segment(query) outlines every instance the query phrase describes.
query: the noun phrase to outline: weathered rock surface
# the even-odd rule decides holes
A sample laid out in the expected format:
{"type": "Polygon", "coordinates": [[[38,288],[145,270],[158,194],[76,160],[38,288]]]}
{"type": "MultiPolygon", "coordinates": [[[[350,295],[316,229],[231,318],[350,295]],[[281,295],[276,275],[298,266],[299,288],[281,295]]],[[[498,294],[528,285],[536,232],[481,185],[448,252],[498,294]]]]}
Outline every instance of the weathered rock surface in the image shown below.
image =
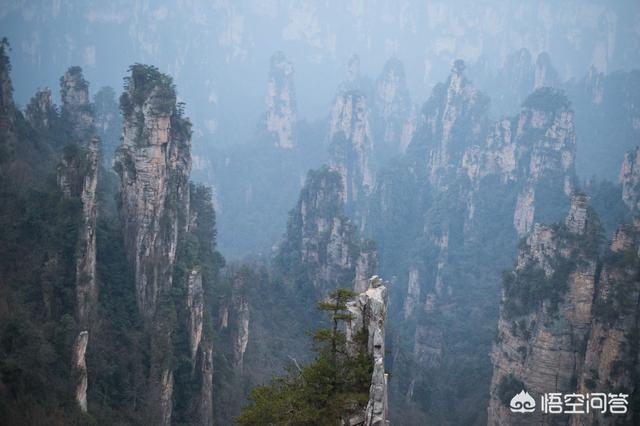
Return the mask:
{"type": "Polygon", "coordinates": [[[537,400],[542,394],[550,392],[571,393],[576,374],[581,368],[581,362],[576,356],[578,342],[584,341],[588,334],[591,317],[591,307],[596,278],[596,259],[594,254],[586,251],[583,242],[575,238],[586,231],[586,221],[579,227],[575,220],[576,216],[586,218],[586,201],[583,196],[575,196],[563,231],[537,224],[526,241],[526,246],[520,249],[515,275],[522,274],[522,281],[517,279],[509,283],[503,295],[503,306],[498,326],[498,338],[491,354],[494,370],[492,381],[488,423],[492,425],[519,424],[566,422],[567,418],[559,415],[556,419],[545,417],[540,410],[524,417],[510,412],[508,404],[513,395],[501,393],[515,391],[511,388],[503,390],[513,377],[537,400]],[[541,271],[541,280],[547,280],[557,289],[549,290],[534,300],[521,300],[524,290],[520,287],[542,285],[540,281],[532,281],[531,275],[526,275],[530,268],[536,268],[541,271]],[[510,308],[510,304],[517,304],[518,308],[510,308]],[[557,291],[559,298],[552,300],[557,291]]]}
{"type": "Polygon", "coordinates": [[[373,369],[369,399],[365,411],[364,422],[359,424],[370,426],[383,426],[388,425],[388,392],[387,387],[388,377],[385,371],[384,363],[385,349],[385,323],[387,315],[387,305],[388,301],[387,290],[379,276],[372,276],[369,281],[368,289],[356,296],[355,300],[348,303],[347,307],[353,318],[348,321],[346,333],[347,345],[356,351],[355,337],[363,328],[367,333],[367,349],[373,360],[373,369]]]}
{"type": "Polygon", "coordinates": [[[55,118],[56,114],[52,101],[52,94],[50,88],[43,88],[45,89],[38,90],[35,95],[31,99],[26,111],[26,117],[29,122],[34,128],[42,130],[49,128],[55,118]]]}
{"type": "Polygon", "coordinates": [[[127,256],[135,271],[136,293],[138,305],[145,318],[151,319],[156,311],[160,294],[170,288],[172,283],[172,268],[175,260],[179,228],[186,226],[179,223],[179,211],[188,211],[189,205],[188,179],[191,167],[190,146],[190,123],[175,112],[175,94],[171,82],[160,79],[149,89],[143,75],[133,75],[123,96],[128,108],[124,115],[122,144],[116,153],[115,168],[121,178],[121,203],[127,256]]]}
{"type": "Polygon", "coordinates": [[[276,256],[276,261],[287,277],[296,277],[297,285],[312,286],[322,298],[330,290],[337,287],[350,287],[361,288],[363,284],[363,277],[377,267],[377,257],[373,245],[358,240],[354,226],[344,214],[342,175],[326,166],[318,170],[309,172],[297,205],[291,212],[286,233],[276,256]],[[301,278],[290,270],[292,264],[305,265],[302,269],[305,279],[301,278]]]}
{"type": "Polygon", "coordinates": [[[638,391],[638,368],[640,364],[637,353],[637,349],[640,342],[638,335],[640,320],[640,280],[638,274],[640,268],[640,219],[636,218],[632,223],[621,226],[615,234],[608,255],[604,260],[599,278],[599,284],[594,296],[593,315],[589,337],[586,343],[583,368],[578,377],[577,393],[609,392],[630,394],[628,415],[607,416],[601,413],[596,413],[586,418],[572,418],[570,424],[574,426],[585,425],[633,424],[638,422],[638,414],[634,407],[632,395],[638,391]]]}
{"type": "Polygon", "coordinates": [[[376,150],[382,152],[386,158],[399,152],[402,148],[407,146],[415,132],[416,121],[412,119],[415,112],[412,105],[405,77],[404,67],[401,61],[393,57],[386,62],[380,75],[375,83],[375,96],[373,104],[374,119],[373,124],[373,131],[375,135],[376,150]]]}
{"type": "Polygon", "coordinates": [[[78,405],[83,412],[87,412],[87,396],[88,380],[86,358],[86,353],[89,337],[88,331],[81,331],[76,338],[73,349],[73,374],[77,375],[75,393],[75,399],[78,405]]]}
{"type": "Polygon", "coordinates": [[[355,90],[345,92],[341,92],[337,95],[331,112],[329,137],[331,154],[331,168],[337,171],[341,177],[343,187],[340,192],[343,201],[349,208],[369,195],[374,183],[371,165],[373,150],[372,134],[369,123],[367,99],[363,92],[355,90]]]}
{"type": "Polygon", "coordinates": [[[462,163],[462,167],[472,181],[482,179],[492,175],[498,175],[503,183],[517,182],[519,187],[513,222],[519,236],[524,236],[530,231],[534,221],[536,205],[536,194],[542,191],[546,199],[555,187],[551,182],[559,183],[566,197],[574,191],[575,132],[572,112],[567,99],[562,93],[546,87],[538,90],[528,97],[518,117],[512,120],[502,120],[497,123],[483,145],[470,147],[465,153],[462,163]]]}
{"type": "MultiPolygon", "coordinates": [[[[78,381],[76,385],[76,400],[82,410],[87,412],[87,366],[84,358],[97,307],[96,252],[97,189],[99,162],[99,141],[94,135],[92,110],[88,100],[88,84],[83,77],[80,67],[71,67],[61,79],[61,96],[63,103],[62,115],[67,119],[71,129],[75,145],[66,146],[58,171],[58,185],[66,198],[79,198],[82,206],[81,219],[75,258],[76,320],[82,331],[78,336],[74,345],[74,374],[78,381]]],[[[47,129],[55,115],[51,102],[51,94],[49,90],[37,92],[28,109],[28,118],[33,125],[41,129],[47,129]]]]}
{"type": "Polygon", "coordinates": [[[534,412],[526,415],[510,412],[509,400],[524,389],[538,402],[544,393],[557,392],[561,393],[622,392],[631,395],[635,390],[635,366],[639,363],[634,351],[626,348],[637,347],[640,289],[638,278],[638,221],[622,227],[615,235],[608,255],[604,259],[602,268],[596,268],[598,232],[596,220],[587,205],[587,196],[575,193],[564,224],[551,227],[537,224],[520,250],[513,279],[505,280],[497,340],[492,350],[493,374],[488,412],[488,425],[567,424],[577,425],[614,424],[631,421],[632,415],[619,417],[594,414],[581,416],[564,414],[545,415],[540,407],[534,412]]]}
{"type": "Polygon", "coordinates": [[[625,154],[623,165],[620,171],[619,180],[623,190],[623,200],[632,211],[637,212],[640,210],[640,148],[636,148],[636,149],[625,154]]]}
{"type": "Polygon", "coordinates": [[[79,143],[88,139],[94,133],[94,119],[92,107],[89,98],[89,83],[84,79],[81,67],[75,66],[68,69],[60,79],[62,108],[61,107],[62,118],[68,120],[71,125],[73,141],[79,143]]]}
{"type": "MultiPolygon", "coordinates": [[[[135,64],[121,100],[121,107],[124,115],[122,144],[116,153],[115,168],[121,179],[121,213],[124,225],[125,252],[134,270],[137,305],[151,334],[148,410],[149,420],[157,424],[171,425],[174,410],[173,399],[174,389],[178,386],[181,392],[190,396],[189,408],[181,408],[177,414],[185,419],[196,419],[203,424],[213,423],[212,356],[212,338],[205,325],[208,320],[203,273],[199,259],[181,258],[180,284],[185,290],[184,300],[174,300],[171,296],[181,237],[197,229],[200,236],[204,233],[213,238],[212,224],[202,222],[214,217],[210,205],[207,209],[206,193],[188,185],[191,164],[190,147],[190,122],[185,118],[176,103],[176,93],[170,77],[160,73],[155,68],[135,64]],[[174,378],[173,351],[184,351],[191,360],[191,382],[184,383],[184,378],[174,378]],[[173,334],[186,332],[188,348],[175,348],[173,341],[173,334]]],[[[214,241],[199,241],[202,244],[214,245],[214,241]]]]}
{"type": "Polygon", "coordinates": [[[270,72],[266,98],[267,113],[266,114],[266,125],[267,131],[275,134],[276,138],[276,146],[285,149],[292,149],[295,145],[295,137],[294,132],[296,121],[296,106],[295,89],[293,79],[294,70],[292,65],[282,52],[277,52],[271,58],[270,72]]]}

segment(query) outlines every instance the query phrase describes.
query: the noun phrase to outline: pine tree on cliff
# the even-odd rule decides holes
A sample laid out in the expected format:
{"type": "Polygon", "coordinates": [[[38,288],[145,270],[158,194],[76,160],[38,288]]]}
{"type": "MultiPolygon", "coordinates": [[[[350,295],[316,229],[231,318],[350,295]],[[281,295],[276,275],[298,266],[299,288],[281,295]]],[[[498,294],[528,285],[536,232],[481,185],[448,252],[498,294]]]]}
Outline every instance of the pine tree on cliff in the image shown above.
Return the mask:
{"type": "Polygon", "coordinates": [[[318,303],[318,309],[329,314],[332,327],[319,329],[312,333],[316,355],[314,362],[302,367],[296,362],[287,369],[287,375],[274,378],[271,384],[254,388],[249,397],[250,403],[236,420],[241,425],[272,424],[282,424],[299,425],[304,424],[333,425],[367,402],[372,368],[372,360],[366,350],[367,334],[362,332],[355,338],[360,347],[355,355],[351,355],[347,349],[347,340],[340,324],[353,318],[346,304],[356,296],[352,289],[338,288],[330,293],[329,298],[318,303]]]}

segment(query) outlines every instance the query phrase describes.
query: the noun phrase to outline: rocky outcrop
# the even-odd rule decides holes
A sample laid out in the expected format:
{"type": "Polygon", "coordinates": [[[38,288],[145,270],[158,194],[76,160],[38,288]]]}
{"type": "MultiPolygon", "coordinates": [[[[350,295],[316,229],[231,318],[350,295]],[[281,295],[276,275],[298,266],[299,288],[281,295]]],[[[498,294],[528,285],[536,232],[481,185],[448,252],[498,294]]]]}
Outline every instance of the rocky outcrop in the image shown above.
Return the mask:
{"type": "Polygon", "coordinates": [[[354,225],[344,214],[343,187],[341,175],[328,167],[310,171],[296,207],[291,211],[285,236],[277,251],[276,263],[285,276],[290,286],[300,285],[305,287],[312,286],[322,298],[332,289],[338,287],[362,288],[363,277],[377,267],[375,249],[371,243],[359,241],[354,225]],[[299,264],[304,277],[296,273],[299,264]]]}
{"type": "Polygon", "coordinates": [[[44,88],[45,89],[38,90],[31,100],[26,110],[26,117],[28,122],[35,128],[41,130],[49,129],[53,121],[56,118],[57,114],[52,102],[52,94],[50,89],[44,88]]]}
{"type": "Polygon", "coordinates": [[[331,168],[335,170],[340,174],[343,187],[340,192],[343,201],[350,208],[368,196],[373,186],[373,177],[371,166],[373,151],[372,133],[369,124],[367,98],[362,92],[355,90],[342,92],[337,95],[331,112],[329,137],[330,147],[331,168]]]}
{"type": "Polygon", "coordinates": [[[292,65],[282,52],[277,52],[271,58],[269,78],[266,99],[266,105],[267,109],[266,118],[266,129],[275,135],[276,141],[275,145],[280,148],[289,149],[295,147],[295,137],[294,132],[296,121],[296,108],[295,89],[293,79],[294,70],[292,65]]]}
{"type": "MultiPolygon", "coordinates": [[[[612,392],[633,395],[638,389],[638,367],[640,363],[638,356],[640,313],[640,282],[637,272],[640,267],[640,257],[638,253],[640,238],[640,222],[637,218],[632,224],[624,225],[617,231],[611,244],[608,256],[604,259],[598,287],[594,296],[593,317],[589,338],[585,346],[583,367],[578,379],[577,393],[586,394],[594,392],[612,392]]],[[[572,417],[570,425],[627,424],[636,424],[638,415],[631,406],[627,415],[607,416],[599,411],[584,419],[572,417]]]]}
{"type": "Polygon", "coordinates": [[[191,167],[190,146],[190,123],[176,111],[176,95],[170,77],[161,74],[154,68],[137,65],[132,67],[132,72],[121,100],[123,115],[123,137],[122,144],[116,153],[115,168],[121,179],[121,215],[123,219],[126,252],[135,274],[137,303],[144,317],[151,320],[156,311],[160,295],[171,287],[173,266],[175,259],[179,229],[185,229],[184,218],[180,223],[180,212],[189,211],[189,194],[188,179],[191,167]]]}
{"type": "Polygon", "coordinates": [[[373,370],[368,402],[365,411],[364,422],[350,424],[360,424],[368,426],[383,426],[388,425],[388,376],[385,372],[384,362],[385,350],[385,323],[387,315],[387,305],[388,301],[387,290],[379,276],[372,276],[369,281],[369,288],[357,295],[355,299],[347,304],[347,308],[352,317],[348,322],[346,332],[347,346],[352,352],[358,348],[354,338],[361,330],[365,330],[367,334],[367,350],[373,361],[373,370]]]}
{"type": "Polygon", "coordinates": [[[416,122],[413,118],[414,113],[406,82],[403,63],[395,57],[386,62],[380,75],[376,81],[375,88],[375,96],[372,109],[375,118],[373,122],[373,131],[376,143],[376,151],[382,151],[384,159],[394,154],[409,143],[415,132],[416,122]]]}
{"type": "MultiPolygon", "coordinates": [[[[78,381],[76,387],[76,400],[82,410],[87,411],[87,366],[84,358],[97,307],[96,246],[97,190],[99,162],[99,141],[93,134],[93,117],[91,107],[88,101],[88,83],[84,80],[80,67],[71,67],[61,79],[61,98],[63,102],[62,113],[72,131],[73,143],[64,147],[62,160],[58,168],[58,185],[66,198],[77,198],[81,201],[82,209],[75,259],[76,320],[82,331],[77,338],[73,349],[74,357],[74,375],[78,381]]],[[[28,109],[28,119],[39,128],[44,129],[49,127],[51,119],[55,116],[52,108],[50,91],[44,90],[37,93],[28,109]]]]}
{"type": "Polygon", "coordinates": [[[437,188],[443,189],[445,185],[445,177],[451,173],[455,174],[461,161],[466,148],[479,142],[483,137],[486,124],[488,99],[485,95],[478,91],[464,75],[465,65],[463,61],[457,60],[454,64],[449,77],[446,83],[436,85],[429,99],[425,104],[422,112],[424,116],[423,121],[416,137],[410,149],[419,149],[420,155],[426,155],[427,162],[426,166],[430,183],[437,188]]]}
{"type": "Polygon", "coordinates": [[[191,359],[195,369],[195,363],[197,352],[200,347],[203,335],[204,307],[204,300],[202,280],[202,275],[199,267],[194,267],[190,272],[187,281],[187,298],[186,302],[188,315],[188,331],[191,359]]]}
{"type": "Polygon", "coordinates": [[[73,348],[73,374],[76,376],[75,379],[76,386],[75,391],[75,399],[78,405],[83,412],[87,412],[87,396],[88,380],[86,360],[86,353],[89,337],[88,330],[80,332],[75,341],[73,348]]]}
{"type": "Polygon", "coordinates": [[[637,148],[633,151],[627,152],[624,157],[623,165],[620,171],[619,181],[622,186],[623,193],[622,196],[624,203],[634,212],[638,212],[640,209],[640,148],[637,148]]]}
{"type": "Polygon", "coordinates": [[[67,70],[60,80],[62,106],[61,111],[63,119],[71,124],[71,135],[74,142],[79,143],[88,139],[94,132],[93,122],[94,118],[92,109],[89,98],[89,83],[84,79],[81,67],[75,66],[67,70]]]}
{"type": "Polygon", "coordinates": [[[246,284],[244,274],[237,274],[233,279],[230,303],[225,307],[223,320],[221,325],[223,329],[230,327],[230,336],[232,351],[232,367],[237,371],[241,373],[243,370],[243,365],[244,357],[249,339],[250,312],[248,302],[244,294],[246,284]]]}
{"type": "Polygon", "coordinates": [[[521,112],[514,120],[504,119],[497,123],[487,137],[484,144],[470,147],[465,151],[462,163],[462,168],[473,182],[477,182],[489,176],[498,176],[503,183],[516,183],[518,190],[517,199],[513,216],[513,224],[520,236],[524,236],[530,231],[536,216],[536,205],[544,210],[546,202],[536,203],[537,198],[545,200],[550,198],[561,199],[568,196],[574,191],[575,183],[574,161],[575,157],[575,133],[573,117],[569,102],[562,92],[545,87],[535,91],[525,101],[521,112]]]}
{"type": "MultiPolygon", "coordinates": [[[[149,419],[157,424],[171,424],[174,383],[170,349],[175,326],[169,313],[174,309],[165,297],[172,288],[179,234],[187,231],[189,226],[190,190],[188,182],[191,164],[190,151],[190,124],[176,106],[176,94],[171,78],[148,66],[134,65],[126,82],[125,91],[121,98],[121,108],[123,112],[123,133],[122,144],[116,153],[115,168],[121,179],[121,214],[123,223],[126,255],[134,271],[137,305],[151,334],[151,354],[149,408],[149,419]]],[[[186,285],[190,292],[187,296],[190,354],[194,356],[194,350],[201,339],[202,320],[198,308],[202,306],[201,281],[197,270],[190,269],[186,285]]]]}
{"type": "Polygon", "coordinates": [[[576,381],[583,369],[584,344],[589,336],[592,318],[593,298],[597,280],[598,227],[596,219],[588,208],[586,196],[578,193],[572,197],[570,210],[563,225],[548,226],[536,224],[519,251],[517,265],[514,271],[506,274],[503,283],[503,298],[496,342],[491,353],[493,367],[488,414],[488,425],[514,424],[565,424],[569,419],[568,415],[545,416],[541,409],[524,416],[509,410],[510,399],[524,389],[537,401],[543,394],[552,392],[569,393],[575,391],[576,381]]]}

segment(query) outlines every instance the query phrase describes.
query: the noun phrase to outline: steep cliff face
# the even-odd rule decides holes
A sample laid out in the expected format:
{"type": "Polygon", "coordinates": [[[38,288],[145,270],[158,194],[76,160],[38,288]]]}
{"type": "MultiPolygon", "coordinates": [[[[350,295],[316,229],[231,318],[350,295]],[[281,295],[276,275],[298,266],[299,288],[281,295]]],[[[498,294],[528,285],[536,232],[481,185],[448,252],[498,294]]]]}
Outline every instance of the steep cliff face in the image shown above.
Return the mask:
{"type": "Polygon", "coordinates": [[[638,340],[640,288],[638,242],[640,223],[637,218],[618,229],[598,268],[595,268],[598,236],[584,196],[575,196],[564,225],[551,227],[537,225],[520,252],[515,271],[505,276],[502,308],[497,337],[491,356],[494,366],[489,409],[489,424],[569,424],[573,425],[632,424],[638,420],[635,399],[637,395],[638,340]],[[626,394],[629,406],[626,414],[606,414],[596,409],[586,415],[543,415],[541,408],[526,415],[511,413],[508,407],[511,399],[524,388],[538,401],[541,394],[553,392],[586,394],[603,393],[626,394]]]}
{"type": "Polygon", "coordinates": [[[484,94],[478,91],[464,75],[465,65],[463,61],[457,60],[454,64],[448,79],[444,84],[440,83],[434,88],[430,97],[423,107],[423,120],[409,149],[410,152],[417,151],[424,162],[426,158],[426,165],[429,181],[434,187],[442,189],[445,185],[445,177],[456,173],[465,149],[469,146],[482,140],[486,128],[488,99],[484,94]]]}
{"type": "Polygon", "coordinates": [[[274,134],[276,140],[275,145],[280,148],[291,149],[296,145],[294,132],[296,121],[296,106],[295,89],[293,79],[294,70],[292,65],[282,52],[277,52],[271,58],[269,77],[266,99],[267,112],[266,115],[266,125],[267,131],[274,134]]]}
{"type": "Polygon", "coordinates": [[[376,154],[385,159],[405,148],[409,143],[415,132],[416,121],[414,117],[416,113],[411,102],[405,76],[404,67],[401,61],[396,58],[392,58],[386,62],[380,75],[375,84],[375,97],[372,107],[374,116],[373,127],[374,138],[376,142],[376,154]]]}
{"type": "MultiPolygon", "coordinates": [[[[575,132],[572,112],[567,98],[560,92],[550,88],[543,88],[535,91],[525,100],[521,114],[512,120],[505,119],[498,122],[488,136],[484,145],[472,147],[466,151],[461,165],[471,180],[476,182],[491,175],[497,175],[503,183],[516,183],[518,188],[517,199],[512,223],[521,237],[530,231],[535,219],[540,220],[548,219],[551,213],[544,210],[548,206],[556,210],[559,201],[573,193],[574,185],[575,132]],[[539,209],[536,213],[536,203],[539,209]]],[[[469,213],[473,216],[473,203],[469,213]]]]}
{"type": "Polygon", "coordinates": [[[231,358],[231,365],[237,372],[242,373],[243,369],[244,354],[245,354],[250,335],[249,333],[250,317],[249,303],[245,295],[246,290],[245,286],[251,284],[246,282],[247,276],[242,273],[237,273],[232,280],[232,286],[230,300],[223,307],[220,318],[220,326],[222,330],[229,329],[230,334],[231,358]]]}
{"type": "Polygon", "coordinates": [[[640,221],[637,217],[632,223],[621,226],[615,234],[608,251],[604,257],[592,309],[593,315],[589,337],[585,346],[583,367],[578,379],[577,393],[585,394],[596,392],[623,393],[629,395],[628,415],[608,415],[598,412],[586,419],[572,418],[571,425],[634,424],[638,422],[637,399],[638,391],[638,369],[640,362],[638,355],[640,323],[640,255],[638,251],[640,247],[640,221]]]}
{"type": "MultiPolygon", "coordinates": [[[[151,333],[151,358],[148,399],[150,420],[159,424],[170,425],[173,411],[174,375],[171,359],[172,336],[176,331],[175,307],[169,296],[172,289],[179,235],[187,231],[189,226],[190,192],[188,181],[191,166],[190,149],[190,124],[176,105],[176,94],[171,78],[148,66],[134,65],[126,81],[125,90],[121,98],[121,108],[123,115],[123,143],[116,153],[115,168],[121,179],[121,212],[127,258],[134,269],[137,305],[151,333]]],[[[190,356],[194,356],[201,338],[202,317],[198,311],[202,304],[201,280],[198,269],[187,267],[187,296],[190,356]]]]}
{"type": "Polygon", "coordinates": [[[26,111],[26,118],[33,127],[42,131],[49,129],[56,117],[56,112],[53,105],[51,91],[48,87],[43,89],[38,90],[35,95],[31,99],[26,111]]]}
{"type": "Polygon", "coordinates": [[[373,177],[371,166],[373,151],[372,135],[369,123],[367,102],[367,98],[362,92],[355,90],[340,92],[336,97],[331,113],[329,134],[331,167],[340,174],[343,186],[340,192],[342,199],[350,209],[360,201],[364,200],[369,194],[373,186],[373,177]]]}
{"type": "Polygon", "coordinates": [[[567,422],[569,417],[560,415],[555,418],[546,416],[541,411],[525,416],[512,413],[508,408],[516,382],[537,400],[543,393],[554,392],[569,393],[575,389],[576,380],[583,367],[581,358],[591,325],[593,295],[595,287],[598,244],[598,221],[588,209],[586,196],[579,194],[572,197],[570,211],[563,224],[552,227],[537,224],[519,252],[516,270],[505,274],[501,315],[498,325],[498,337],[491,354],[494,370],[492,381],[488,421],[490,425],[535,423],[548,424],[567,422]]]}
{"type": "Polygon", "coordinates": [[[350,425],[381,426],[388,426],[388,376],[385,372],[384,362],[385,350],[385,327],[388,299],[387,290],[379,276],[375,275],[369,279],[368,288],[358,294],[355,299],[347,304],[347,308],[352,317],[347,323],[346,331],[347,347],[350,351],[357,351],[356,335],[364,330],[367,336],[367,350],[373,361],[373,369],[369,397],[363,416],[356,416],[351,419],[350,425]]]}
{"type": "MultiPolygon", "coordinates": [[[[76,339],[73,349],[75,374],[78,378],[76,400],[83,411],[87,411],[87,367],[85,359],[89,337],[97,306],[96,257],[96,235],[97,201],[96,191],[98,179],[99,159],[99,141],[94,135],[92,108],[88,100],[88,84],[83,77],[80,67],[71,67],[61,79],[62,118],[67,120],[72,133],[72,140],[78,145],[68,145],[64,148],[62,161],[58,168],[58,184],[66,197],[80,200],[82,207],[81,221],[75,258],[76,262],[75,273],[76,313],[77,323],[82,330],[76,339]]],[[[34,124],[43,130],[49,127],[52,110],[49,90],[37,93],[31,104],[29,117],[34,124]]]]}
{"type": "Polygon", "coordinates": [[[176,110],[176,94],[170,77],[161,74],[154,68],[134,64],[121,99],[121,107],[123,114],[123,142],[116,155],[115,168],[121,178],[121,204],[127,255],[135,270],[135,276],[138,306],[147,319],[151,319],[156,312],[160,294],[172,286],[172,268],[175,260],[178,232],[186,226],[184,217],[180,218],[180,211],[189,211],[188,178],[191,166],[190,147],[190,123],[176,110]]]}
{"type": "Polygon", "coordinates": [[[446,83],[436,86],[422,110],[422,119],[406,155],[379,174],[366,221],[367,229],[379,241],[382,273],[396,277],[397,283],[392,289],[395,309],[410,326],[397,333],[394,357],[402,378],[392,384],[393,406],[404,406],[416,416],[412,421],[425,422],[428,417],[444,424],[484,422],[479,414],[484,396],[468,387],[451,383],[450,375],[465,374],[478,378],[473,387],[486,388],[489,384],[492,366],[479,353],[480,346],[489,352],[492,334],[472,330],[469,324],[484,324],[491,330],[498,317],[499,288],[496,284],[500,271],[513,261],[518,234],[526,235],[536,221],[556,221],[569,205],[569,195],[573,192],[575,139],[573,116],[565,96],[554,89],[540,88],[527,98],[520,114],[489,125],[487,97],[476,89],[464,74],[464,64],[457,60],[446,83]],[[474,400],[476,407],[447,408],[447,395],[474,400]],[[461,340],[475,342],[463,348],[451,344],[461,340]],[[476,369],[462,373],[460,365],[475,365],[476,369]],[[420,365],[420,373],[414,374],[412,365],[420,365]]]}
{"type": "Polygon", "coordinates": [[[84,79],[81,67],[75,66],[67,70],[60,80],[60,86],[61,90],[60,95],[62,103],[61,110],[62,118],[70,123],[72,140],[77,143],[87,140],[94,132],[94,127],[93,123],[94,119],[92,108],[89,98],[89,87],[88,82],[84,79]]]}
{"type": "Polygon", "coordinates": [[[296,207],[291,211],[285,236],[276,256],[276,262],[291,286],[301,286],[314,289],[316,294],[323,296],[331,289],[338,287],[361,288],[363,277],[371,276],[370,272],[376,268],[375,248],[369,243],[359,241],[353,224],[344,214],[344,202],[342,196],[344,187],[339,173],[326,167],[316,171],[310,171],[296,207]]]}
{"type": "Polygon", "coordinates": [[[634,212],[640,211],[640,148],[636,148],[634,151],[626,152],[619,177],[619,182],[622,186],[623,193],[622,198],[626,205],[634,212]]]}

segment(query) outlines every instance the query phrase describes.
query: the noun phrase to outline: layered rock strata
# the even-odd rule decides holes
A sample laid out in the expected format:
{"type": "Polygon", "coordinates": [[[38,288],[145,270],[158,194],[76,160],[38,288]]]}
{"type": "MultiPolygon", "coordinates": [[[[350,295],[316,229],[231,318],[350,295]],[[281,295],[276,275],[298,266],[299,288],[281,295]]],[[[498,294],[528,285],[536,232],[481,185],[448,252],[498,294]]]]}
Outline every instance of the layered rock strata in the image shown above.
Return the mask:
{"type": "MultiPolygon", "coordinates": [[[[347,347],[352,351],[358,350],[354,339],[356,335],[364,329],[367,335],[367,350],[373,361],[373,369],[368,401],[364,413],[364,421],[360,423],[351,423],[369,426],[388,426],[388,376],[385,372],[384,360],[385,354],[385,325],[387,314],[387,305],[388,301],[387,290],[379,276],[372,276],[369,281],[369,288],[356,296],[355,300],[348,303],[347,308],[352,317],[348,322],[346,331],[347,347]]],[[[360,419],[359,415],[353,418],[360,419]]]]}

